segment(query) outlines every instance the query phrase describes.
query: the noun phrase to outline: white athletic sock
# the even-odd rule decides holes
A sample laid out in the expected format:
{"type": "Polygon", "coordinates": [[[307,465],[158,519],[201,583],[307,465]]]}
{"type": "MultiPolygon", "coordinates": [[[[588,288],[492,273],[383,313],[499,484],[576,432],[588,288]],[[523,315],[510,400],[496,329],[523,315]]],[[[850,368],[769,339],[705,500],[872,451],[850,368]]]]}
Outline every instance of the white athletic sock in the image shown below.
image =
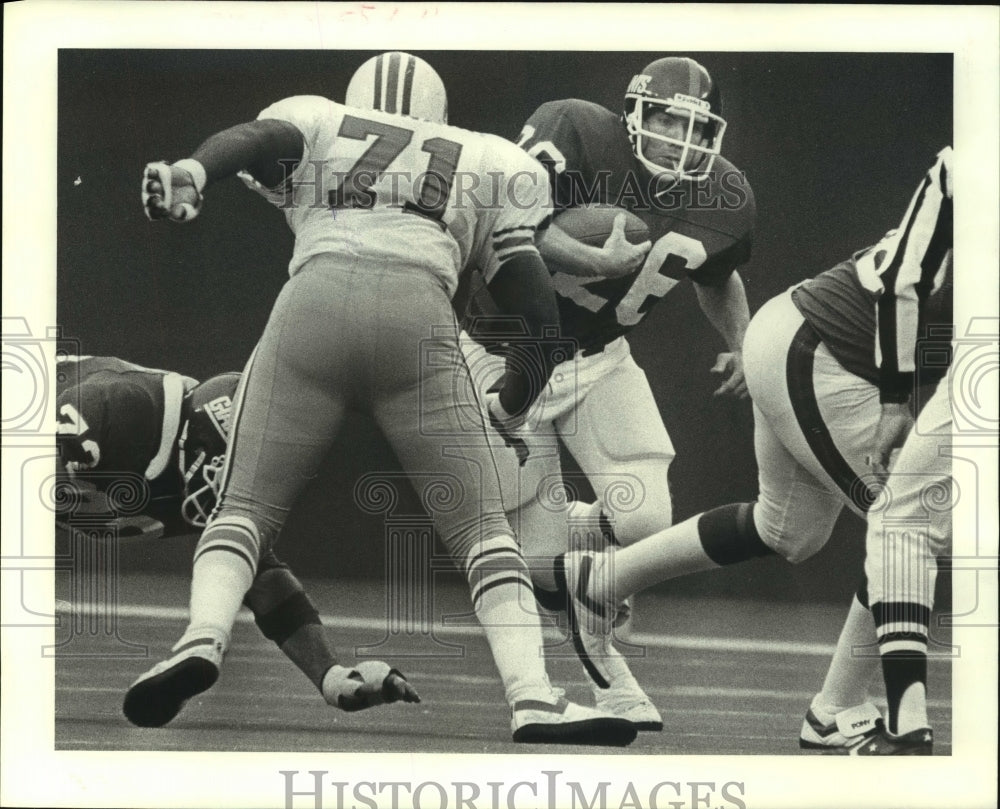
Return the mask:
{"type": "Polygon", "coordinates": [[[251,521],[241,518],[232,518],[215,523],[205,531],[196,548],[193,569],[190,602],[190,622],[183,639],[190,639],[207,631],[222,635],[227,645],[232,627],[243,600],[253,581],[259,553],[259,543],[256,529],[251,521]]]}
{"type": "Polygon", "coordinates": [[[513,539],[502,536],[481,543],[466,561],[466,574],[469,580],[473,604],[478,619],[484,630],[510,704],[523,699],[551,699],[552,689],[545,670],[542,631],[527,567],[513,539]]]}
{"type": "Polygon", "coordinates": [[[834,715],[845,709],[865,703],[869,698],[870,686],[880,667],[879,647],[874,620],[869,609],[865,608],[855,596],[852,603],[825,678],[821,692],[814,698],[812,706],[821,721],[831,721],[834,715]]]}
{"type": "Polygon", "coordinates": [[[704,552],[697,525],[700,518],[696,516],[626,547],[616,549],[613,554],[613,576],[592,576],[588,594],[599,601],[620,601],[644,589],[668,579],[717,566],[704,552]],[[613,586],[613,592],[607,592],[607,586],[613,586]]]}

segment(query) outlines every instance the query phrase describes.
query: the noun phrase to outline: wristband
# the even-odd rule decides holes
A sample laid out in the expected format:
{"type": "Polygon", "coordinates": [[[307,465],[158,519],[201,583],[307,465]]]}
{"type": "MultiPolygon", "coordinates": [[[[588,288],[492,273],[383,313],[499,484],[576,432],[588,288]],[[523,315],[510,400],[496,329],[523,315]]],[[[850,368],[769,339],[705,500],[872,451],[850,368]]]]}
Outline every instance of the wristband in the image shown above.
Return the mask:
{"type": "Polygon", "coordinates": [[[171,164],[175,167],[188,171],[192,177],[197,192],[201,194],[207,182],[207,174],[203,165],[198,161],[191,158],[186,158],[171,164]]]}

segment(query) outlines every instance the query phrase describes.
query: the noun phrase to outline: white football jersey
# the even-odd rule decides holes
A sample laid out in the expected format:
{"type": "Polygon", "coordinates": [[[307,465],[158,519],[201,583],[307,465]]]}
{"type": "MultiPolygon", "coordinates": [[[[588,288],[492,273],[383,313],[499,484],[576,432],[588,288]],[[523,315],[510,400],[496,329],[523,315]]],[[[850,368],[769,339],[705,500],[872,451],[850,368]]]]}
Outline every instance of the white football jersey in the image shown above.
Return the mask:
{"type": "Polygon", "coordinates": [[[292,275],[313,255],[332,252],[351,262],[392,262],[425,270],[440,278],[450,298],[457,287],[459,273],[470,264],[480,267],[489,281],[504,260],[519,252],[535,250],[535,230],[552,212],[548,178],[544,167],[510,142],[499,137],[381,112],[351,108],[318,96],[296,96],[279,101],[262,111],[257,119],[279,119],[295,125],[304,137],[304,156],[282,188],[265,189],[244,172],[241,179],[283,211],[296,239],[289,270],[292,275]]]}

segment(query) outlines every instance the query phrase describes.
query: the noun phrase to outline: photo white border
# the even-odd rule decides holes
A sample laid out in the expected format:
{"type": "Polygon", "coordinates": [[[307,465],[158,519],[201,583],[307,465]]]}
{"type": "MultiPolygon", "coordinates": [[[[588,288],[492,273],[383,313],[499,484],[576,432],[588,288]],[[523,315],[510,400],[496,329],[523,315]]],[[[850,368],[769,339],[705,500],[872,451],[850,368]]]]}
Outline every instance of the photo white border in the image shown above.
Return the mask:
{"type": "MultiPolygon", "coordinates": [[[[998,153],[1000,17],[995,6],[848,6],[525,4],[62,2],[42,0],[4,6],[3,316],[25,317],[36,336],[55,322],[56,248],[56,114],[57,50],[62,47],[375,49],[661,50],[955,52],[956,205],[957,262],[966,270],[974,254],[983,268],[972,285],[959,280],[955,322],[970,323],[972,316],[998,317],[998,153]]],[[[254,754],[53,752],[54,695],[52,658],[40,658],[39,648],[52,642],[52,628],[5,628],[3,635],[1,804],[7,806],[284,806],[282,770],[325,770],[348,781],[542,781],[541,770],[562,770],[562,780],[632,782],[641,796],[659,781],[743,782],[747,809],[893,806],[951,808],[996,806],[997,707],[996,573],[985,570],[977,613],[995,628],[955,628],[953,641],[963,649],[954,669],[953,755],[915,761],[867,762],[835,757],[551,756],[537,750],[514,756],[371,755],[270,753],[254,754]]],[[[971,555],[970,537],[996,543],[997,514],[963,514],[955,518],[955,556],[971,555]]],[[[3,554],[20,545],[19,496],[12,495],[8,464],[4,464],[3,554]]],[[[996,448],[986,448],[980,471],[983,502],[996,505],[996,448]]],[[[4,562],[4,616],[19,607],[8,603],[14,573],[4,562]]],[[[52,531],[48,514],[32,529],[43,536],[52,531]]]]}

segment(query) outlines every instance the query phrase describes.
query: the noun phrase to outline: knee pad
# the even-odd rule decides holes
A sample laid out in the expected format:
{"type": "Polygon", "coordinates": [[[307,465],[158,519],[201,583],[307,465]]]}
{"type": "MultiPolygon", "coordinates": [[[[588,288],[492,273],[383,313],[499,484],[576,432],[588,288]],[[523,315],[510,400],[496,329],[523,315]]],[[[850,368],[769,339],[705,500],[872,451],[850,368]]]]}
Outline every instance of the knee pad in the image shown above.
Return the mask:
{"type": "Polygon", "coordinates": [[[773,554],[774,550],[765,544],[754,523],[754,503],[743,503],[724,506],[705,513],[698,519],[698,531],[704,553],[716,564],[722,566],[738,563],[749,559],[773,554]]]}
{"type": "Polygon", "coordinates": [[[262,634],[280,647],[284,642],[305,625],[321,625],[318,611],[306,593],[300,590],[266,612],[254,612],[255,621],[262,634]]]}

